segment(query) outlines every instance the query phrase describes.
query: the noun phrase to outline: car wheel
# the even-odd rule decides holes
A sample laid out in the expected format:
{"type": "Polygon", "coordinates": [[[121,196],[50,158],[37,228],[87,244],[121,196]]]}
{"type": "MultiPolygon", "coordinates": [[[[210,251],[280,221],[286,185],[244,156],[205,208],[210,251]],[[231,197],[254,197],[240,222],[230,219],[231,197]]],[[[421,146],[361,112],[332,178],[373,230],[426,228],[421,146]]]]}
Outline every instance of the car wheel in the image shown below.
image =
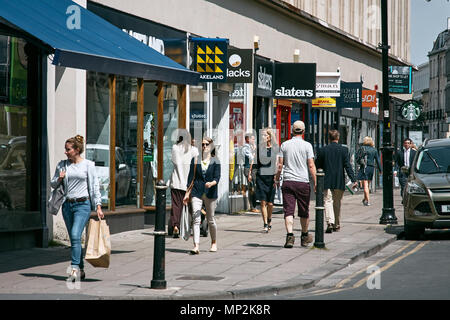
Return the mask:
{"type": "Polygon", "coordinates": [[[416,240],[420,239],[421,235],[424,233],[425,229],[424,227],[416,226],[412,226],[410,222],[409,224],[408,221],[405,215],[404,220],[404,225],[405,239],[408,240],[416,240]]]}

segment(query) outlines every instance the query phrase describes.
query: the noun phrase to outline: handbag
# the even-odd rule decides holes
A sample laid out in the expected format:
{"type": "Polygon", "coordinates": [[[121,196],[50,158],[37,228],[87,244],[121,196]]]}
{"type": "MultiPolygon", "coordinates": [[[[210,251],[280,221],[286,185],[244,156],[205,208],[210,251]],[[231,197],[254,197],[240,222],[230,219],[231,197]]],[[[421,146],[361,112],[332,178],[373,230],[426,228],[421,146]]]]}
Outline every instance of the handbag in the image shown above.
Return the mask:
{"type": "Polygon", "coordinates": [[[186,241],[188,241],[190,236],[191,230],[191,216],[189,210],[188,205],[184,205],[183,208],[181,216],[180,227],[180,234],[182,238],[186,241]]]}
{"type": "Polygon", "coordinates": [[[87,240],[85,260],[91,264],[94,267],[108,268],[110,263],[111,248],[110,235],[109,227],[104,219],[102,220],[90,219],[87,235],[87,240]]]}
{"type": "Polygon", "coordinates": [[[187,195],[188,193],[190,197],[190,194],[193,188],[196,175],[197,162],[197,158],[195,158],[194,165],[194,169],[193,178],[191,183],[186,192],[187,195]]]}
{"type": "MultiPolygon", "coordinates": [[[[57,215],[63,203],[65,195],[64,185],[63,180],[62,180],[58,186],[58,187],[53,190],[47,204],[47,211],[53,215],[57,215]]],[[[67,161],[66,159],[64,166],[67,172],[67,161]]]]}

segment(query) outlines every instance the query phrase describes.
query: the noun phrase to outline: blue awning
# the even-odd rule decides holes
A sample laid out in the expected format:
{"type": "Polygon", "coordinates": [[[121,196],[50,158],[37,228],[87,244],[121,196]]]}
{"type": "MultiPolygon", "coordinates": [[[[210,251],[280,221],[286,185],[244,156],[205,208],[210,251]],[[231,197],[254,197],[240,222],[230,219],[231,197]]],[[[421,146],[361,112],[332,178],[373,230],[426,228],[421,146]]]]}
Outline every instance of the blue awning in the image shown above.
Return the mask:
{"type": "Polygon", "coordinates": [[[112,74],[124,75],[134,77],[180,84],[198,84],[199,73],[190,70],[137,40],[113,25],[86,9],[69,0],[0,0],[0,16],[4,24],[36,39],[48,46],[50,53],[54,53],[53,61],[54,65],[76,68],[112,74]]]}

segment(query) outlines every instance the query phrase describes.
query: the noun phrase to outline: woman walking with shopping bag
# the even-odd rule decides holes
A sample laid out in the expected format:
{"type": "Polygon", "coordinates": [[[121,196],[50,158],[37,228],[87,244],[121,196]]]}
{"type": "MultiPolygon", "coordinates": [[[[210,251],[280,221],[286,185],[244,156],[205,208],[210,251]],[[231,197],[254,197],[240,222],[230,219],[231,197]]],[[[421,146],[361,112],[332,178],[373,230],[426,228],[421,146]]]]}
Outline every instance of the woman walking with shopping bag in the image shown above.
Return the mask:
{"type": "Polygon", "coordinates": [[[62,208],[63,217],[67,228],[71,243],[71,270],[67,281],[74,281],[85,278],[83,255],[83,251],[81,245],[81,239],[82,233],[90,217],[91,210],[96,210],[99,219],[105,218],[101,208],[101,196],[99,188],[99,184],[94,162],[80,157],[84,150],[84,138],[78,134],[77,136],[67,139],[65,143],[65,153],[68,159],[60,161],[56,168],[54,177],[51,181],[51,187],[56,189],[62,182],[64,186],[65,196],[62,208]]]}
{"type": "Polygon", "coordinates": [[[202,142],[202,148],[201,159],[192,159],[187,183],[188,189],[184,198],[183,202],[186,206],[191,196],[192,197],[193,221],[193,229],[194,247],[191,251],[191,254],[199,254],[201,212],[203,203],[205,204],[211,239],[211,243],[210,252],[217,252],[217,228],[214,216],[218,194],[218,183],[220,179],[220,163],[215,154],[214,144],[211,138],[205,137],[202,142]]]}

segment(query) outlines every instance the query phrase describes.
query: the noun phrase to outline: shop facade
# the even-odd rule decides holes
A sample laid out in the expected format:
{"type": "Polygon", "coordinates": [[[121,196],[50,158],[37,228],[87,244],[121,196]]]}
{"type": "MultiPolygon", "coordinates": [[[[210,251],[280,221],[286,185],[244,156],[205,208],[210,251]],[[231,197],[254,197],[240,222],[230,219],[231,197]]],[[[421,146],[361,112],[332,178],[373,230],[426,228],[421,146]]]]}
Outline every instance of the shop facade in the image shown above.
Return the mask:
{"type": "MultiPolygon", "coordinates": [[[[61,214],[52,217],[47,214],[46,205],[50,190],[49,183],[57,163],[64,158],[64,141],[79,133],[87,139],[86,158],[95,161],[101,184],[103,205],[108,221],[121,210],[139,213],[135,208],[143,211],[143,149],[144,135],[144,88],[147,81],[150,85],[150,90],[157,93],[157,108],[161,110],[181,93],[185,92],[186,83],[196,84],[199,75],[165,57],[153,49],[127,36],[124,32],[70,1],[45,0],[38,3],[3,3],[2,18],[8,22],[2,26],[3,61],[9,62],[3,66],[5,86],[0,117],[4,131],[0,133],[2,157],[1,175],[5,188],[12,192],[13,196],[2,194],[0,212],[2,222],[0,232],[0,250],[16,249],[37,246],[46,247],[49,240],[60,237],[68,240],[61,214]],[[22,17],[34,14],[39,22],[38,27],[22,17]],[[67,19],[67,8],[73,8],[75,20],[67,19]],[[85,22],[84,28],[77,29],[77,19],[85,22]],[[96,35],[99,30],[104,35],[100,38],[96,35]],[[136,187],[132,183],[133,176],[136,180],[136,187]],[[45,19],[48,14],[53,19],[45,19]]],[[[162,116],[155,125],[163,133],[162,116]]],[[[113,232],[123,231],[118,225],[110,224],[113,232]]],[[[159,137],[158,148],[163,146],[163,140],[159,137]]]]}

